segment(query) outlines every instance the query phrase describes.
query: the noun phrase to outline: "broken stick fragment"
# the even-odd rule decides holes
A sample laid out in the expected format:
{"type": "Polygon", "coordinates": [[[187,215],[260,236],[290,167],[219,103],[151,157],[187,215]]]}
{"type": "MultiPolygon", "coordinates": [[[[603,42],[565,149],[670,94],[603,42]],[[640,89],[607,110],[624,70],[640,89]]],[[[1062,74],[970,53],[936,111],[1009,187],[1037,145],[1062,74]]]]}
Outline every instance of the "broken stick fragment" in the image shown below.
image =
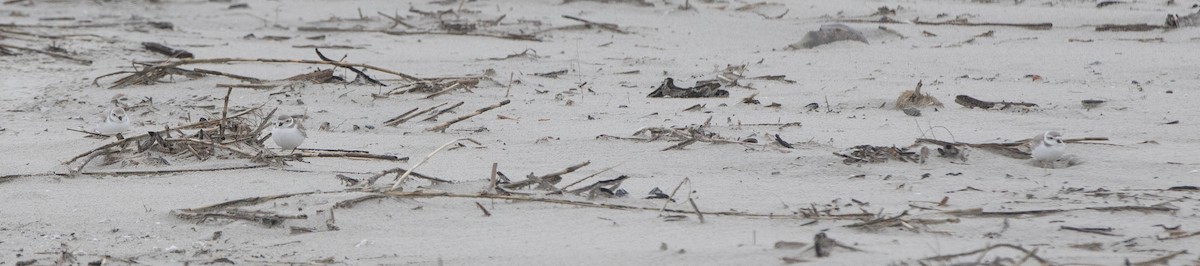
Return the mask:
{"type": "Polygon", "coordinates": [[[985,109],[991,109],[999,105],[1001,110],[1006,109],[1012,106],[1033,107],[1037,107],[1037,104],[1021,102],[1007,102],[1003,101],[999,102],[994,102],[981,100],[965,95],[957,95],[955,101],[955,102],[970,109],[978,108],[985,109]]]}
{"type": "Polygon", "coordinates": [[[440,124],[430,128],[426,129],[428,131],[443,132],[450,126],[455,123],[465,120],[483,113],[500,107],[508,104],[512,101],[508,100],[504,100],[499,103],[482,108],[470,114],[465,115],[446,122],[440,124]]]}
{"type": "Polygon", "coordinates": [[[142,45],[144,49],[161,54],[165,55],[171,58],[181,58],[190,59],[195,58],[193,54],[185,50],[177,49],[172,48],[162,44],[151,42],[143,42],[142,45]]]}

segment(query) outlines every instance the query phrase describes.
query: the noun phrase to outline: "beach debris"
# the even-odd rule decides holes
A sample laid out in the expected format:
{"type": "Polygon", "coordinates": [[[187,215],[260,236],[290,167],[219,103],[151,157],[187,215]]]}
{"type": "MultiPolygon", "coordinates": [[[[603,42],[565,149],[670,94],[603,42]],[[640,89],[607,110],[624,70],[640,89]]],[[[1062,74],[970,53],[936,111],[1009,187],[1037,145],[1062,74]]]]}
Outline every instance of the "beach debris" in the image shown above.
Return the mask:
{"type": "Polygon", "coordinates": [[[971,264],[988,265],[1023,265],[1028,259],[1032,259],[1043,265],[1057,265],[1037,255],[1038,249],[1029,250],[1017,245],[1009,244],[995,244],[979,249],[961,253],[929,257],[918,260],[922,264],[926,261],[931,261],[947,263],[957,258],[971,256],[969,259],[975,262],[971,264]],[[1012,258],[995,257],[993,261],[987,262],[988,261],[980,262],[983,258],[982,255],[978,256],[973,256],[979,254],[998,253],[990,251],[1000,248],[1005,248],[1020,251],[1019,261],[1012,258]]]}
{"type": "MultiPolygon", "coordinates": [[[[260,79],[210,70],[196,69],[189,70],[178,67],[190,64],[218,64],[244,62],[266,63],[270,64],[281,63],[329,65],[344,68],[357,74],[362,79],[372,84],[383,85],[383,83],[367,75],[363,72],[367,69],[398,76],[407,81],[412,82],[426,81],[431,82],[446,80],[441,78],[424,79],[387,69],[364,64],[354,64],[328,58],[318,50],[313,49],[321,60],[302,60],[259,58],[222,58],[140,62],[141,69],[119,79],[107,88],[120,88],[135,85],[147,85],[172,82],[161,80],[169,75],[182,75],[191,78],[199,78],[208,75],[216,75],[228,77],[253,83],[262,83],[266,81],[260,79]]],[[[299,80],[328,82],[332,75],[332,71],[328,74],[312,74],[315,76],[295,76],[283,81],[289,84],[299,80]],[[322,76],[328,76],[328,78],[318,78],[322,76]]],[[[93,84],[99,85],[99,79],[109,76],[128,73],[128,71],[120,71],[93,78],[93,84]]],[[[247,87],[239,85],[225,85],[219,87],[247,87]]],[[[257,88],[260,84],[246,84],[253,88],[257,88]]],[[[479,78],[469,78],[477,83],[479,78]]]]}
{"type": "Polygon", "coordinates": [[[184,50],[179,49],[175,49],[162,44],[151,42],[143,42],[142,45],[144,49],[161,54],[165,55],[171,58],[191,59],[196,57],[192,53],[184,50]]]}
{"type": "Polygon", "coordinates": [[[928,94],[920,92],[924,82],[920,81],[916,85],[915,89],[902,92],[895,102],[895,108],[902,110],[908,108],[920,108],[932,106],[937,107],[943,107],[942,103],[934,97],[928,94]]]}
{"type": "Polygon", "coordinates": [[[629,32],[620,29],[620,28],[617,24],[596,22],[568,15],[562,15],[562,17],[568,19],[584,23],[582,26],[589,29],[593,28],[597,28],[617,33],[624,34],[628,34],[629,32]]]}
{"type": "Polygon", "coordinates": [[[594,199],[598,197],[606,198],[623,197],[627,195],[627,192],[619,188],[623,181],[630,177],[626,175],[622,175],[613,179],[598,181],[588,186],[582,188],[566,191],[567,193],[579,195],[586,194],[588,199],[594,199]]]}
{"type": "Polygon", "coordinates": [[[898,160],[904,162],[920,162],[920,156],[917,152],[911,151],[907,148],[866,145],[858,145],[841,152],[833,152],[834,155],[844,158],[843,163],[847,164],[860,163],[879,163],[886,162],[890,160],[898,160]]]}
{"type": "Polygon", "coordinates": [[[1106,101],[1104,100],[1088,99],[1090,100],[1082,100],[1081,103],[1083,107],[1087,110],[1100,107],[1106,103],[1106,101]]]}
{"type": "MultiPolygon", "coordinates": [[[[813,237],[813,245],[801,251],[801,255],[799,256],[790,256],[781,258],[785,263],[793,263],[806,262],[808,261],[800,256],[808,256],[809,253],[818,258],[830,257],[835,249],[843,249],[855,252],[863,252],[863,250],[847,245],[827,236],[826,232],[820,232],[813,237]],[[812,251],[812,253],[807,252],[812,251]]],[[[784,244],[784,246],[796,246],[796,244],[784,244]]],[[[797,243],[802,247],[804,243],[797,243]]],[[[779,245],[777,242],[777,249],[779,245]]]]}
{"type": "Polygon", "coordinates": [[[503,106],[511,103],[511,100],[504,100],[496,104],[481,108],[473,112],[456,118],[426,129],[426,131],[440,132],[444,132],[448,127],[456,123],[466,120],[483,113],[503,106]]]}
{"type": "Polygon", "coordinates": [[[740,83],[741,80],[764,80],[777,81],[790,84],[796,83],[796,81],[787,79],[787,75],[766,75],[749,77],[744,74],[749,71],[746,64],[734,65],[730,64],[716,73],[716,78],[707,80],[703,80],[697,81],[697,84],[713,83],[717,83],[727,87],[743,87],[751,89],[755,88],[740,83]]]}
{"type": "Polygon", "coordinates": [[[779,19],[785,16],[790,10],[785,4],[774,2],[759,2],[757,3],[747,4],[734,9],[735,11],[746,12],[751,12],[761,16],[766,19],[779,19]],[[769,15],[765,13],[775,13],[779,9],[786,9],[777,15],[769,15]]]}
{"type": "Polygon", "coordinates": [[[628,4],[645,7],[653,7],[654,4],[645,0],[563,0],[562,4],[568,4],[576,2],[589,2],[606,3],[604,4],[611,3],[628,4]]]}
{"type": "Polygon", "coordinates": [[[1195,13],[1183,16],[1175,14],[1168,14],[1163,25],[1158,25],[1142,23],[1138,24],[1104,24],[1096,27],[1094,31],[1134,32],[1139,32],[1157,30],[1166,30],[1184,27],[1191,27],[1200,26],[1200,11],[1195,13]]]}
{"type": "Polygon", "coordinates": [[[536,35],[523,33],[532,30],[531,26],[539,23],[527,23],[521,20],[517,23],[501,24],[507,15],[501,15],[497,17],[487,15],[480,11],[466,10],[462,8],[432,11],[425,11],[411,6],[408,11],[420,15],[416,18],[406,18],[399,15],[388,15],[381,12],[376,13],[387,20],[363,16],[360,9],[359,18],[351,19],[334,19],[319,21],[322,25],[297,27],[296,31],[321,33],[336,32],[363,32],[380,33],[397,36],[422,35],[450,35],[493,38],[522,41],[541,41],[536,35]],[[382,22],[387,24],[382,25],[372,22],[382,22]],[[346,21],[354,24],[344,25],[346,21]],[[405,26],[402,30],[397,26],[405,26]]]}
{"type": "Polygon", "coordinates": [[[647,97],[652,98],[699,98],[722,97],[728,97],[730,92],[720,89],[721,84],[714,82],[704,83],[698,82],[694,87],[684,88],[679,87],[674,84],[674,79],[670,78],[666,78],[662,84],[657,89],[650,93],[647,97]]]}
{"type": "Polygon", "coordinates": [[[966,18],[961,17],[945,21],[937,22],[928,22],[922,21],[918,18],[911,21],[913,24],[922,25],[942,25],[965,26],[988,26],[986,27],[999,26],[1016,27],[1034,30],[1048,30],[1054,27],[1052,23],[997,23],[983,22],[981,23],[971,22],[966,18]]]}
{"type": "Polygon", "coordinates": [[[854,41],[861,42],[865,44],[870,44],[862,32],[843,24],[828,24],[822,25],[819,30],[807,32],[799,42],[787,46],[792,49],[808,49],[827,44],[842,41],[854,41]]]}
{"type": "Polygon", "coordinates": [[[65,50],[57,47],[52,46],[46,49],[38,49],[19,46],[0,43],[0,55],[12,55],[16,54],[6,49],[10,49],[24,51],[38,53],[50,56],[56,58],[68,60],[83,65],[91,65],[93,61],[85,59],[78,58],[71,55],[65,50]]]}
{"type": "Polygon", "coordinates": [[[1009,102],[1005,101],[997,102],[985,101],[977,99],[967,95],[959,95],[955,97],[955,102],[970,109],[978,108],[983,109],[991,109],[999,106],[998,110],[1005,110],[1012,106],[1019,106],[1028,108],[1037,107],[1037,104],[1021,102],[1009,102]]]}
{"type": "MultiPolygon", "coordinates": [[[[886,146],[860,145],[849,148],[841,152],[833,152],[834,155],[844,158],[842,162],[846,164],[861,163],[882,163],[891,160],[898,160],[903,162],[926,163],[931,152],[924,144],[934,144],[939,157],[966,162],[968,154],[968,148],[976,148],[990,151],[1000,155],[1016,159],[1030,159],[1029,144],[1030,139],[1001,143],[975,143],[953,142],[933,139],[917,138],[913,144],[906,147],[886,146]]],[[[1106,137],[1088,137],[1063,140],[1068,143],[1095,143],[1092,141],[1108,141],[1106,137]]],[[[1072,166],[1081,163],[1076,159],[1068,159],[1072,166]]]]}
{"type": "Polygon", "coordinates": [[[564,74],[568,73],[568,69],[562,69],[562,70],[540,73],[535,73],[532,75],[537,76],[551,78],[556,78],[561,75],[564,74]]]}
{"type": "Polygon", "coordinates": [[[808,112],[817,111],[817,108],[818,110],[820,106],[818,103],[814,102],[812,103],[810,103],[804,106],[806,111],[808,112]]]}
{"type": "Polygon", "coordinates": [[[670,198],[670,196],[663,192],[660,188],[656,187],[655,187],[647,194],[650,195],[644,198],[647,199],[666,199],[670,198]]]}
{"type": "MultiPolygon", "coordinates": [[[[1163,25],[1155,25],[1147,24],[1141,23],[1143,24],[1104,24],[1096,27],[1094,31],[1102,31],[1125,32],[1138,32],[1155,30],[1160,29],[1167,29],[1171,27],[1163,25]]],[[[1168,23],[1171,23],[1170,16],[1168,19],[1168,23]]]]}
{"type": "Polygon", "coordinates": [[[759,94],[756,92],[754,93],[753,93],[747,97],[746,97],[741,100],[741,103],[748,104],[753,104],[758,105],[756,104],[761,104],[761,102],[754,98],[759,94]]]}
{"type": "Polygon", "coordinates": [[[1101,8],[1112,5],[1121,4],[1126,4],[1129,2],[1121,1],[1117,1],[1109,0],[1107,1],[1100,1],[1096,6],[1097,8],[1101,8]]]}
{"type": "Polygon", "coordinates": [[[780,145],[785,148],[792,149],[794,149],[794,146],[781,138],[779,134],[774,134],[774,140],[780,145]]]}
{"type": "Polygon", "coordinates": [[[907,115],[917,117],[921,116],[921,111],[914,107],[910,106],[902,109],[900,110],[907,115]]]}
{"type": "Polygon", "coordinates": [[[745,73],[748,70],[745,64],[739,65],[729,65],[718,73],[716,80],[723,85],[732,86],[738,86],[738,81],[745,77],[745,73]]]}
{"type": "Polygon", "coordinates": [[[69,159],[64,164],[69,166],[79,163],[71,169],[73,173],[81,173],[95,157],[103,156],[104,160],[100,166],[117,165],[121,167],[173,165],[177,162],[191,160],[204,161],[215,158],[237,158],[248,159],[255,163],[274,161],[267,158],[274,154],[260,142],[255,140],[270,123],[274,110],[257,120],[245,116],[249,114],[263,115],[258,108],[251,108],[234,115],[195,123],[159,131],[152,131],[142,135],[132,136],[107,144],[69,159]],[[181,130],[197,130],[187,134],[181,130]]]}
{"type": "MultiPolygon", "coordinates": [[[[532,173],[526,176],[525,180],[518,181],[500,185],[499,187],[508,190],[518,190],[527,188],[531,186],[537,186],[533,189],[552,191],[557,191],[561,190],[554,185],[562,181],[564,175],[573,172],[590,164],[590,160],[585,162],[571,166],[559,171],[539,176],[532,173]]],[[[625,180],[622,178],[617,178],[621,181],[625,180]]],[[[620,185],[618,181],[616,185],[620,185]]]]}
{"type": "Polygon", "coordinates": [[[799,249],[803,248],[808,245],[807,243],[791,241],[786,241],[780,240],[782,241],[778,241],[773,245],[774,249],[799,249]]]}

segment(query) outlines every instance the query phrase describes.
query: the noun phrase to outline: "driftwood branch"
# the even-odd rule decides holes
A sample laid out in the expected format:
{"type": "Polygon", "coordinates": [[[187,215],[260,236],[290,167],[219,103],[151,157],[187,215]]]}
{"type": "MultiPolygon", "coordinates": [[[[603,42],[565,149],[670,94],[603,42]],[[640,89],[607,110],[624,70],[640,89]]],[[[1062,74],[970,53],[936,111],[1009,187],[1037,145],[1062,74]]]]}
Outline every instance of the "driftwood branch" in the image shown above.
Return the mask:
{"type": "Polygon", "coordinates": [[[595,22],[588,20],[568,15],[562,15],[562,17],[568,19],[578,21],[584,23],[588,27],[595,27],[610,31],[619,33],[624,34],[628,34],[628,32],[621,30],[617,24],[609,23],[605,23],[595,22]]]}
{"type": "Polygon", "coordinates": [[[69,60],[82,65],[91,65],[93,61],[82,59],[76,58],[66,54],[36,49],[17,46],[5,44],[0,44],[0,48],[6,48],[25,51],[38,53],[47,55],[52,57],[69,60]]]}
{"type": "Polygon", "coordinates": [[[996,217],[1033,216],[1040,216],[1059,213],[1088,210],[1097,211],[1107,211],[1111,212],[1124,211],[1133,211],[1146,213],[1153,212],[1176,212],[1176,208],[1157,206],[1104,206],[1102,207],[1091,207],[1071,209],[1044,209],[1017,211],[984,211],[978,208],[962,210],[955,210],[942,212],[949,215],[973,217],[996,217]]]}
{"type": "Polygon", "coordinates": [[[449,121],[447,121],[433,127],[426,129],[427,131],[444,132],[447,128],[453,124],[470,118],[479,115],[483,113],[500,107],[508,104],[512,101],[508,100],[504,100],[499,103],[479,109],[473,113],[462,116],[449,121]]]}
{"type": "Polygon", "coordinates": [[[389,29],[383,30],[345,28],[323,27],[299,27],[297,31],[308,32],[350,32],[373,33],[380,33],[397,36],[416,35],[454,35],[461,36],[484,37],[523,41],[530,41],[539,42],[542,40],[534,35],[511,33],[490,33],[468,32],[446,31],[434,31],[430,30],[420,31],[410,31],[389,29]]]}
{"type": "Polygon", "coordinates": [[[920,260],[937,261],[947,261],[958,257],[969,256],[986,252],[999,248],[1005,248],[1014,249],[1023,252],[1027,256],[1034,259],[1043,265],[1050,264],[1050,262],[1036,255],[1034,252],[1019,246],[1010,244],[995,244],[979,249],[962,253],[929,257],[920,260]]]}
{"type": "Polygon", "coordinates": [[[443,103],[415,113],[412,112],[418,110],[416,109],[412,110],[394,118],[384,122],[384,126],[390,126],[395,127],[412,119],[416,117],[432,111],[449,103],[443,103]]]}
{"type": "MultiPolygon", "coordinates": [[[[215,64],[245,62],[276,63],[312,64],[321,65],[331,65],[346,68],[364,68],[394,75],[410,81],[415,81],[424,80],[415,76],[376,66],[364,64],[345,63],[336,61],[311,60],[274,59],[268,58],[212,58],[208,59],[187,59],[171,61],[162,61],[142,62],[153,65],[137,72],[121,80],[128,80],[132,77],[140,77],[149,75],[156,72],[160,72],[165,69],[171,69],[182,65],[201,64],[215,64]]],[[[120,87],[130,85],[123,82],[119,81],[111,87],[120,87]]]]}
{"type": "Polygon", "coordinates": [[[1047,30],[1053,27],[1053,23],[989,23],[991,22],[978,23],[970,22],[965,19],[956,19],[939,22],[929,22],[919,21],[919,19],[914,19],[912,22],[919,25],[942,25],[965,26],[1000,26],[1024,28],[1034,30],[1047,30]]]}
{"type": "Polygon", "coordinates": [[[451,145],[457,143],[461,141],[469,141],[478,145],[483,145],[480,143],[472,139],[468,138],[458,138],[444,144],[440,146],[424,158],[418,163],[411,168],[406,171],[402,176],[399,176],[389,190],[397,190],[402,183],[407,180],[408,176],[412,175],[412,171],[421,166],[427,162],[437,153],[451,145]]]}

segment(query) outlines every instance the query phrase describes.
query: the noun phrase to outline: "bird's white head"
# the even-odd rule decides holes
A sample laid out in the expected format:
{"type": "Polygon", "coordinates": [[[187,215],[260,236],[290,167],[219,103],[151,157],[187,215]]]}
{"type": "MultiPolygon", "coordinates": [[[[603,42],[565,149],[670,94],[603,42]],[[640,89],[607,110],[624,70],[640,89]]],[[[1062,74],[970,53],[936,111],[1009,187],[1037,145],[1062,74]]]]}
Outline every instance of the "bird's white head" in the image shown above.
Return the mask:
{"type": "Polygon", "coordinates": [[[295,126],[295,122],[292,117],[284,115],[282,115],[277,117],[277,122],[276,127],[283,128],[290,128],[295,126]]]}
{"type": "Polygon", "coordinates": [[[1062,134],[1056,131],[1049,131],[1044,134],[1043,141],[1044,145],[1051,146],[1063,145],[1062,134]]]}
{"type": "Polygon", "coordinates": [[[126,113],[124,109],[120,107],[117,107],[109,110],[109,114],[106,118],[107,121],[114,122],[121,122],[126,120],[126,113]]]}

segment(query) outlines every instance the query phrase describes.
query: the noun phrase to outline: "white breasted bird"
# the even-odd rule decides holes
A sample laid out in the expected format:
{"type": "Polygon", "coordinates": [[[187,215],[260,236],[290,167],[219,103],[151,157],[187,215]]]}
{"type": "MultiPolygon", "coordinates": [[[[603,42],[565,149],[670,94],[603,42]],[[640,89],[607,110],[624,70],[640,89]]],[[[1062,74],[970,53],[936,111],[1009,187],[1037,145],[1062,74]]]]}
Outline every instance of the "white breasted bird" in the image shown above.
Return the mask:
{"type": "Polygon", "coordinates": [[[1042,167],[1053,166],[1054,162],[1065,156],[1065,144],[1063,141],[1061,133],[1054,131],[1048,131],[1033,138],[1033,142],[1031,144],[1031,154],[1033,159],[1039,163],[1042,167]]]}
{"type": "Polygon", "coordinates": [[[272,130],[272,138],[276,144],[284,150],[290,150],[294,152],[296,148],[302,144],[306,138],[306,133],[301,125],[291,117],[287,116],[279,116],[276,125],[272,130]]]}
{"type": "Polygon", "coordinates": [[[105,120],[97,125],[96,129],[96,133],[108,136],[114,136],[129,131],[130,127],[130,121],[124,109],[120,107],[116,107],[109,110],[105,120]]]}

